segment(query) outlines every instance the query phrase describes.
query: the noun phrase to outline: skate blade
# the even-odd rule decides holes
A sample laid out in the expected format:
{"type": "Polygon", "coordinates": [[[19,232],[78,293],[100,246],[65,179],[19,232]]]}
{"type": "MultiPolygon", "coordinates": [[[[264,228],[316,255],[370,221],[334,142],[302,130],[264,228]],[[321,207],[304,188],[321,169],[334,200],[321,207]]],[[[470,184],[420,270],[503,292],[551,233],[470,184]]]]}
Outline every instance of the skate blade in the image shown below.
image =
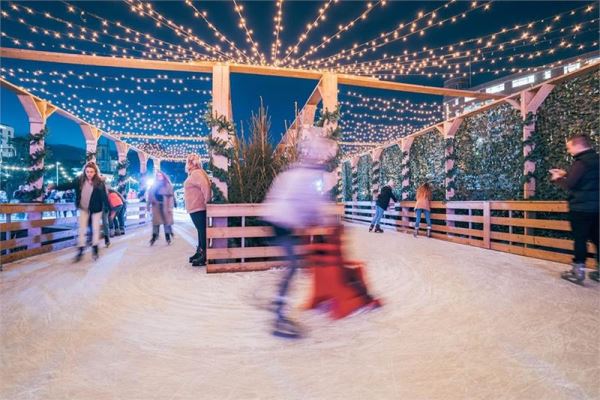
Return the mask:
{"type": "Polygon", "coordinates": [[[561,278],[572,283],[582,286],[584,286],[584,282],[583,280],[579,280],[573,277],[569,276],[561,275],[561,278]]]}
{"type": "Polygon", "coordinates": [[[286,339],[298,339],[302,338],[302,335],[298,332],[290,332],[274,330],[273,332],[272,330],[272,335],[278,337],[286,339]]]}

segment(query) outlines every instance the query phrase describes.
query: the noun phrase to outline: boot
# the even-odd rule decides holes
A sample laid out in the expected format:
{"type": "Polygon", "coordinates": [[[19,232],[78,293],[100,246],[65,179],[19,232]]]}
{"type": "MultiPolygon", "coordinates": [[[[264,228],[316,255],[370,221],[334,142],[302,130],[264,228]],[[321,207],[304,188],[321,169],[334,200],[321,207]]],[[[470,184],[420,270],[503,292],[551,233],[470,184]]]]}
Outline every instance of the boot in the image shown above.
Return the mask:
{"type": "Polygon", "coordinates": [[[585,263],[572,263],[572,269],[568,271],[563,272],[561,275],[562,278],[569,281],[583,286],[583,282],[585,278],[585,263]]]}
{"type": "Polygon", "coordinates": [[[196,253],[193,255],[189,257],[189,262],[191,263],[197,258],[199,258],[202,254],[201,248],[198,246],[196,249],[196,253]]]}
{"type": "Polygon", "coordinates": [[[172,244],[171,243],[171,240],[172,238],[170,233],[165,233],[165,237],[168,245],[172,244]]]}
{"type": "Polygon", "coordinates": [[[84,249],[84,247],[78,247],[78,250],[76,255],[74,259],[75,264],[76,263],[80,261],[81,261],[83,255],[84,249]]]}
{"type": "Polygon", "coordinates": [[[382,233],[384,232],[381,228],[379,224],[376,224],[374,232],[377,233],[382,233]]]}
{"type": "Polygon", "coordinates": [[[427,227],[427,238],[430,238],[431,236],[431,227],[427,227]]]}
{"type": "Polygon", "coordinates": [[[413,233],[413,237],[417,238],[418,236],[418,228],[415,227],[413,233]]]}
{"type": "Polygon", "coordinates": [[[153,234],[149,243],[150,243],[150,247],[151,245],[152,247],[158,238],[158,235],[157,234],[153,234]]]}
{"type": "Polygon", "coordinates": [[[94,261],[98,260],[99,256],[99,250],[98,245],[94,245],[93,247],[92,245],[92,257],[94,261]]]}
{"type": "Polygon", "coordinates": [[[588,277],[592,280],[597,281],[595,282],[600,282],[600,279],[599,274],[600,276],[599,270],[595,270],[597,271],[593,271],[588,274],[588,277]]]}
{"type": "Polygon", "coordinates": [[[111,244],[109,236],[104,236],[105,247],[107,247],[107,249],[110,245],[111,244]]]}
{"type": "Polygon", "coordinates": [[[198,267],[205,266],[206,264],[206,256],[204,252],[203,252],[201,248],[199,248],[199,253],[200,253],[198,257],[192,260],[192,266],[194,267],[198,267]]]}
{"type": "Polygon", "coordinates": [[[374,226],[372,223],[369,228],[369,232],[373,232],[372,231],[374,227],[374,226]]]}

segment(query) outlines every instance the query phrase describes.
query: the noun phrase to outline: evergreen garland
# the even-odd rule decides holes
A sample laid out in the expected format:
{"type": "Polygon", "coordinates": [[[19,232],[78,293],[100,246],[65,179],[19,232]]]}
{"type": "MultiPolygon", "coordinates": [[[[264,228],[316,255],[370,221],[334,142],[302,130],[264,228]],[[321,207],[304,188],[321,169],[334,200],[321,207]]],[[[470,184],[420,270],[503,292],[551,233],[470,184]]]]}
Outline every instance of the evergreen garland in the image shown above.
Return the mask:
{"type": "Polygon", "coordinates": [[[385,185],[391,179],[396,182],[393,192],[396,197],[401,198],[402,190],[402,180],[403,178],[402,173],[403,159],[404,159],[402,151],[398,145],[393,145],[386,148],[382,151],[380,162],[380,178],[381,186],[385,185]]]}
{"type": "MultiPolygon", "coordinates": [[[[44,159],[47,153],[44,148],[39,148],[34,152],[29,154],[29,172],[27,177],[27,181],[30,186],[44,176],[44,168],[36,168],[44,159]]],[[[27,202],[38,201],[44,194],[43,188],[31,188],[23,192],[23,199],[27,202]]],[[[30,146],[35,145],[39,145],[45,138],[48,135],[49,131],[45,125],[38,134],[34,134],[30,133],[28,136],[30,146]]]]}
{"type": "Polygon", "coordinates": [[[357,167],[357,189],[358,187],[357,200],[360,201],[368,201],[372,200],[371,185],[372,160],[370,155],[365,155],[360,157],[357,167]]]}
{"type": "Polygon", "coordinates": [[[342,181],[343,201],[352,201],[352,171],[351,164],[348,160],[342,164],[342,181]]]}
{"type": "Polygon", "coordinates": [[[33,167],[37,165],[38,163],[44,159],[47,153],[45,149],[44,148],[40,148],[33,153],[30,153],[29,158],[30,162],[30,166],[33,167]]]}
{"type": "Polygon", "coordinates": [[[434,200],[441,200],[445,199],[445,189],[444,184],[445,172],[445,163],[444,150],[449,144],[437,130],[432,130],[415,138],[410,149],[410,156],[408,160],[408,176],[410,185],[404,191],[411,200],[416,198],[416,191],[419,186],[427,182],[432,186],[432,194],[434,200]]]}
{"type": "Polygon", "coordinates": [[[97,155],[97,151],[91,152],[92,151],[88,151],[87,153],[86,151],[86,163],[91,161],[94,160],[97,155]]]}
{"type": "MultiPolygon", "coordinates": [[[[220,155],[227,158],[229,164],[233,156],[233,150],[225,140],[215,137],[211,133],[208,137],[207,144],[210,156],[210,160],[208,165],[208,169],[213,177],[228,185],[230,181],[228,171],[218,167],[214,164],[213,155],[220,155]]],[[[214,116],[212,105],[210,103],[204,116],[204,120],[210,130],[216,127],[217,133],[226,132],[229,139],[235,135],[235,125],[223,115],[214,116]]],[[[221,190],[212,181],[211,185],[213,188],[213,203],[225,203],[227,200],[221,190]]]]}
{"type": "Polygon", "coordinates": [[[39,133],[35,134],[31,133],[28,136],[30,144],[31,145],[35,145],[40,144],[41,140],[42,142],[48,134],[48,130],[46,126],[44,126],[39,133]]]}
{"type": "MultiPolygon", "coordinates": [[[[317,127],[324,127],[326,123],[329,124],[336,124],[336,128],[332,129],[330,128],[327,133],[327,138],[333,140],[337,142],[340,140],[342,132],[340,126],[339,128],[338,123],[341,117],[341,109],[338,103],[334,111],[325,110],[321,110],[319,119],[316,124],[317,127]]],[[[327,172],[332,172],[336,170],[339,164],[342,154],[342,152],[339,145],[338,150],[335,156],[332,157],[325,165],[327,172]]]]}

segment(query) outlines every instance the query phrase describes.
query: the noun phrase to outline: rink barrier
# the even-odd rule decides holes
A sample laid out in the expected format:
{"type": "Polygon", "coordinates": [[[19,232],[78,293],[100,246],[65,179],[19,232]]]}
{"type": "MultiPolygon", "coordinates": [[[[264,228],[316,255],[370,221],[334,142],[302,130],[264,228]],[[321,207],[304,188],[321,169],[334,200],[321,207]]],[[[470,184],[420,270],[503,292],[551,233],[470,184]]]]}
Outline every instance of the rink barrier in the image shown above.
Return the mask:
{"type": "MultiPolygon", "coordinates": [[[[283,249],[272,244],[273,229],[265,224],[263,218],[269,215],[269,204],[210,204],[207,209],[209,224],[207,228],[207,238],[209,245],[207,252],[207,273],[260,271],[285,265],[283,249]],[[222,227],[212,226],[212,218],[228,218],[228,227],[222,227]],[[210,246],[211,242],[220,239],[227,239],[227,247],[214,248],[210,246]]],[[[314,228],[294,233],[308,242],[313,235],[324,234],[330,230],[324,228],[314,228]]],[[[342,218],[343,210],[343,204],[332,204],[330,213],[338,218],[342,218]]],[[[305,246],[299,245],[296,252],[300,254],[305,251],[305,246]]]]}
{"type": "MultiPolygon", "coordinates": [[[[77,239],[78,212],[74,203],[56,203],[52,204],[36,203],[1,203],[0,208],[0,266],[13,261],[36,255],[58,250],[76,245],[77,239]]],[[[127,229],[138,227],[147,223],[150,216],[146,211],[146,203],[130,199],[127,204],[127,229]]]]}
{"type": "MultiPolygon", "coordinates": [[[[568,221],[568,203],[561,201],[432,201],[431,205],[432,237],[456,243],[563,263],[570,263],[572,259],[573,242],[570,238],[570,225],[568,221]]],[[[415,201],[403,201],[385,211],[380,224],[388,230],[413,234],[415,217],[415,201]]],[[[375,203],[370,201],[344,202],[344,221],[369,225],[375,212],[375,203]]],[[[426,234],[426,221],[422,214],[419,232],[421,236],[426,234]]],[[[594,245],[588,244],[588,253],[595,253],[594,245]]],[[[589,258],[588,263],[595,266],[595,261],[589,258]]]]}

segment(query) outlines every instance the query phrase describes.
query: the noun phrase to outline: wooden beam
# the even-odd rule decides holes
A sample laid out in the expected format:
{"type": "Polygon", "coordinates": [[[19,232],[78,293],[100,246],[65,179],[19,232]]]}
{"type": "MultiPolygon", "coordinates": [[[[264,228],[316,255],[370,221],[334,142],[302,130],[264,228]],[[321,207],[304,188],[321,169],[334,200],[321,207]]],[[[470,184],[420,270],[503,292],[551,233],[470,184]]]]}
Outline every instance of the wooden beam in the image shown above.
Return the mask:
{"type": "Polygon", "coordinates": [[[206,141],[206,137],[202,136],[197,136],[183,137],[179,136],[175,137],[167,135],[157,135],[153,134],[149,135],[143,134],[120,134],[114,133],[115,138],[120,139],[151,139],[162,140],[185,141],[202,141],[202,142],[206,141]]]}
{"type": "MultiPolygon", "coordinates": [[[[285,68],[259,65],[231,64],[208,61],[196,62],[183,62],[161,61],[138,59],[72,54],[0,47],[0,58],[10,58],[35,61],[123,68],[181,71],[203,73],[211,73],[213,66],[223,64],[228,65],[231,73],[242,73],[304,79],[320,80],[326,71],[285,68]]],[[[480,99],[500,99],[501,95],[492,94],[463,90],[434,87],[380,80],[375,78],[343,74],[338,74],[338,84],[345,84],[355,86],[446,96],[469,97],[480,99]]]]}

